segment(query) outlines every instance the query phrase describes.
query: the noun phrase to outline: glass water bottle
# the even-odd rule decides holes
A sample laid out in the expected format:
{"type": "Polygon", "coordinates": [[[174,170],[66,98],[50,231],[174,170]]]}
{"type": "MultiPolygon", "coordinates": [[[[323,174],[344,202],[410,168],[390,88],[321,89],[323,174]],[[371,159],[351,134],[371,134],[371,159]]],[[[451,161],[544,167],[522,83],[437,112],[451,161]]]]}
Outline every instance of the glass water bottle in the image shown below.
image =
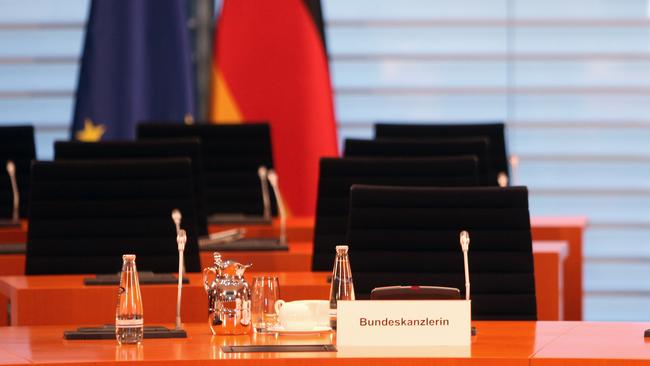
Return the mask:
{"type": "Polygon", "coordinates": [[[336,316],[337,302],[340,300],[355,300],[354,288],[350,263],[348,255],[348,245],[338,245],[336,248],[336,255],[333,269],[329,300],[330,302],[330,326],[334,329],[336,329],[336,316]]]}
{"type": "Polygon", "coordinates": [[[138,277],[135,261],[136,256],[132,254],[123,255],[123,263],[120,281],[120,286],[118,290],[118,295],[115,326],[116,332],[116,337],[119,344],[136,344],[141,342],[144,334],[143,323],[143,307],[142,303],[138,277]]]}

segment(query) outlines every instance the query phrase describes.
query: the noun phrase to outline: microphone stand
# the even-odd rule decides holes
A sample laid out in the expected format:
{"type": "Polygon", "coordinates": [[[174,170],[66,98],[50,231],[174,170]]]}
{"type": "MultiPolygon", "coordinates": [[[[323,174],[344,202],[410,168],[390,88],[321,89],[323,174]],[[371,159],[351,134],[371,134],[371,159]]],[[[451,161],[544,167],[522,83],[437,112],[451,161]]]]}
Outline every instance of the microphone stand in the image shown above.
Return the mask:
{"type": "MultiPolygon", "coordinates": [[[[463,230],[460,234],[460,241],[461,249],[463,253],[464,265],[465,287],[465,300],[468,301],[470,300],[470,283],[469,274],[468,253],[470,241],[470,237],[467,231],[463,230]]],[[[477,329],[473,325],[471,328],[471,335],[473,336],[477,334],[477,329]]]]}
{"type": "Polygon", "coordinates": [[[464,264],[465,288],[466,295],[465,298],[466,300],[470,300],[470,286],[469,273],[468,256],[468,252],[470,241],[469,233],[464,230],[460,234],[460,243],[463,254],[464,264]]]}
{"type": "Polygon", "coordinates": [[[12,192],[12,199],[13,203],[11,219],[6,219],[0,220],[0,226],[20,226],[19,205],[20,197],[15,174],[16,168],[14,162],[11,160],[7,160],[6,165],[6,170],[8,174],[10,180],[12,192]]]}
{"type": "Polygon", "coordinates": [[[276,197],[278,207],[278,211],[280,218],[280,233],[279,244],[282,245],[286,244],[286,212],[284,202],[279,187],[278,182],[278,178],[276,173],[272,168],[268,172],[268,180],[270,183],[276,197]]]}
{"type": "Polygon", "coordinates": [[[519,159],[518,155],[512,155],[509,160],[510,161],[511,169],[511,174],[512,178],[510,181],[511,185],[515,186],[519,184],[519,175],[518,171],[519,167],[519,159]]]}
{"type": "Polygon", "coordinates": [[[270,221],[272,220],[270,199],[268,187],[268,178],[267,180],[268,169],[264,166],[260,166],[258,169],[258,175],[260,180],[262,196],[263,204],[263,217],[265,221],[270,221]]]}
{"type": "Polygon", "coordinates": [[[15,224],[19,222],[19,202],[20,198],[16,180],[15,171],[15,163],[11,160],[7,160],[6,168],[11,181],[11,185],[13,194],[13,203],[12,220],[15,224]]]}
{"type": "Polygon", "coordinates": [[[183,269],[184,257],[184,251],[187,240],[187,236],[185,230],[180,229],[177,236],[177,242],[179,255],[178,270],[178,279],[177,298],[176,315],[176,319],[175,330],[182,330],[181,321],[181,307],[182,287],[184,268],[183,269]]]}
{"type": "Polygon", "coordinates": [[[177,295],[176,318],[174,331],[183,331],[181,320],[181,308],[182,288],[184,273],[184,251],[187,240],[187,236],[186,231],[180,228],[182,215],[179,209],[172,209],[172,219],[175,225],[177,234],[176,240],[179,254],[178,261],[178,276],[177,295]]]}

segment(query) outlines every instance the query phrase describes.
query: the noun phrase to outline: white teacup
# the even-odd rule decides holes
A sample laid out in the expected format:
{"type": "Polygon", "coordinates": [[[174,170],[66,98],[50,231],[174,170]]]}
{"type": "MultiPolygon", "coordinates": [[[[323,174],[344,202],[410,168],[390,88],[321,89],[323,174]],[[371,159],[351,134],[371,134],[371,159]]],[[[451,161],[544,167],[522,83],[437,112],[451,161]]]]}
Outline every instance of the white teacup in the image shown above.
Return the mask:
{"type": "Polygon", "coordinates": [[[292,301],[295,303],[306,304],[309,308],[312,317],[316,322],[316,326],[322,326],[326,327],[330,326],[329,310],[329,301],[325,300],[300,300],[296,301],[292,301]]]}
{"type": "Polygon", "coordinates": [[[295,302],[286,302],[282,300],[277,300],[275,304],[275,310],[278,316],[279,322],[282,327],[287,330],[311,330],[317,325],[316,320],[312,316],[310,308],[307,304],[295,302]]]}

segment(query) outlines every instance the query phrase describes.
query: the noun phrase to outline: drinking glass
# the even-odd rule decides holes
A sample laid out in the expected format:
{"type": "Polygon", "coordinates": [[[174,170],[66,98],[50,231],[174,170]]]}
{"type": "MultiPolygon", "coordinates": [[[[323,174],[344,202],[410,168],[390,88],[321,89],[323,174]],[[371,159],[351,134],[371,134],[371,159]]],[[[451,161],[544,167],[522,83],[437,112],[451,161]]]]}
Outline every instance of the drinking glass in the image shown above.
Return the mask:
{"type": "Polygon", "coordinates": [[[278,319],[275,310],[275,302],[280,299],[278,278],[274,276],[257,276],[253,278],[252,301],[252,322],[255,333],[268,333],[277,325],[278,319]]]}

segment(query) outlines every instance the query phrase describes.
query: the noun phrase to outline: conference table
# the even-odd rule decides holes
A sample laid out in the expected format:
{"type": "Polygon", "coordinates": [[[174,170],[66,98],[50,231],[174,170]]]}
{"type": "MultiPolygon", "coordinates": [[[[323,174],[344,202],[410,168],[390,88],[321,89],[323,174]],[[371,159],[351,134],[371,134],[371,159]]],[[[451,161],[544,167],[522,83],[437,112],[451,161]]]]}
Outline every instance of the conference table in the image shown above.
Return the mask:
{"type": "Polygon", "coordinates": [[[306,365],[403,365],[502,365],[506,366],[529,365],[539,366],[564,365],[646,365],[650,363],[650,342],[645,342],[643,331],[650,327],[648,323],[543,322],[523,321],[474,321],[477,332],[468,347],[411,347],[353,348],[339,347],[337,352],[292,352],[226,353],[221,346],[262,345],[299,345],[336,344],[336,333],[330,333],[296,336],[254,334],[237,336],[212,336],[206,323],[183,323],[189,337],[185,339],[146,339],[139,345],[118,345],[115,340],[63,340],[63,331],[73,329],[71,325],[55,326],[0,327],[0,365],[53,365],[70,366],[101,365],[144,365],[153,363],[179,366],[222,365],[256,365],[263,366],[306,365]]]}
{"type": "MultiPolygon", "coordinates": [[[[563,263],[562,276],[563,320],[583,320],[583,264],[582,260],[583,250],[583,236],[588,223],[587,217],[582,216],[531,216],[531,232],[533,241],[563,241],[568,245],[566,259],[563,263]]],[[[294,217],[287,220],[287,237],[290,242],[313,242],[314,217],[294,217]]],[[[256,225],[246,226],[248,233],[251,237],[268,237],[276,235],[279,231],[279,221],[275,219],[272,225],[256,225]]],[[[209,232],[231,229],[241,225],[210,225],[209,232]]]]}
{"type": "MultiPolygon", "coordinates": [[[[8,316],[3,316],[5,324],[24,325],[101,324],[112,322],[114,316],[117,285],[84,285],[84,279],[94,277],[90,275],[48,275],[28,276],[0,276],[0,298],[8,299],[9,311],[8,316]]],[[[279,280],[281,297],[288,301],[304,299],[328,299],[329,293],[328,272],[294,271],[278,271],[277,266],[282,267],[285,262],[291,262],[290,250],[285,256],[275,257],[269,252],[221,252],[225,259],[233,259],[245,263],[252,262],[263,268],[252,269],[244,275],[248,282],[252,284],[252,277],[259,275],[277,275],[279,280]]],[[[538,320],[562,320],[561,278],[562,262],[566,256],[566,244],[562,242],[535,242],[534,249],[535,283],[536,287],[538,320]]],[[[154,322],[162,323],[175,321],[176,284],[146,285],[142,283],[141,288],[146,318],[154,322]]],[[[182,306],[182,318],[189,322],[199,322],[207,319],[207,296],[204,291],[201,273],[187,273],[189,283],[183,287],[182,306]]],[[[299,243],[290,246],[303,246],[299,243]]],[[[1,306],[7,307],[6,303],[1,306]]]]}
{"type": "MultiPolygon", "coordinates": [[[[560,241],[566,243],[567,249],[557,248],[549,250],[543,250],[544,254],[535,253],[536,282],[538,289],[538,300],[541,304],[540,319],[551,320],[559,319],[574,320],[582,318],[582,235],[587,223],[585,217],[534,217],[531,219],[533,240],[560,241]],[[555,279],[559,270],[552,267],[556,266],[560,263],[559,271],[561,278],[559,286],[562,292],[559,296],[539,296],[539,288],[551,288],[545,293],[552,293],[555,279]],[[560,304],[561,309],[557,310],[556,304],[560,304]],[[540,287],[539,281],[546,283],[540,287]]],[[[291,249],[287,252],[226,252],[243,262],[248,260],[256,264],[256,271],[309,271],[313,249],[311,242],[313,235],[313,218],[305,217],[288,219],[287,234],[291,249]]],[[[0,275],[14,275],[24,273],[24,254],[7,254],[0,256],[0,275]]],[[[21,228],[0,228],[0,243],[25,242],[27,224],[24,220],[21,228]]],[[[247,225],[247,236],[252,237],[270,237],[276,235],[279,229],[278,219],[273,221],[272,225],[247,225]]],[[[211,253],[202,251],[202,267],[208,266],[212,262],[211,253]]],[[[210,225],[211,232],[229,229],[238,225],[210,225]]],[[[0,307],[5,307],[7,299],[0,295],[0,307]]],[[[4,317],[0,317],[0,325],[8,323],[4,317]]]]}

